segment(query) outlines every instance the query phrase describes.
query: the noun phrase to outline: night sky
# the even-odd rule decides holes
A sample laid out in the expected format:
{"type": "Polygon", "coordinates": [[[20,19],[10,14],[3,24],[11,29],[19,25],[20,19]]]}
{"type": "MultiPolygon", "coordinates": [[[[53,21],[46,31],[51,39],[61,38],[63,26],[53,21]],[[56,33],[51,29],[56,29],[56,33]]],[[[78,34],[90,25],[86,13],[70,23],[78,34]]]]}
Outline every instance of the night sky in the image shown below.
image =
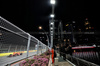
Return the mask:
{"type": "MultiPolygon", "coordinates": [[[[27,32],[34,32],[39,31],[38,28],[39,25],[43,26],[43,27],[47,32],[49,28],[49,21],[50,17],[49,17],[51,13],[51,7],[52,7],[50,3],[49,4],[50,0],[0,0],[0,16],[1,16],[9,21],[22,29],[27,32]]],[[[68,22],[74,21],[73,20],[79,23],[80,24],[83,20],[84,22],[85,18],[88,18],[89,22],[96,28],[94,29],[100,30],[99,27],[99,16],[100,12],[99,8],[100,4],[99,6],[99,1],[97,0],[90,1],[84,0],[56,0],[57,1],[55,7],[55,19],[58,20],[62,20],[62,21],[65,27],[65,24],[68,22]]]]}

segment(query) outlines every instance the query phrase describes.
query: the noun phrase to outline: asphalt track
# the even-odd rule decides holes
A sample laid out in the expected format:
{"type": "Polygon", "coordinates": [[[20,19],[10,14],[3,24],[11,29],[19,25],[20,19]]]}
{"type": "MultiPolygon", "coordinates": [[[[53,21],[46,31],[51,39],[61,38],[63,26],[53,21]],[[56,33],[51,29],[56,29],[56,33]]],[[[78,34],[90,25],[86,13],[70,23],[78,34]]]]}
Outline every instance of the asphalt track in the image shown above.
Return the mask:
{"type": "MultiPolygon", "coordinates": [[[[0,66],[4,66],[8,64],[11,64],[12,63],[20,60],[26,58],[27,54],[28,53],[23,53],[23,55],[18,56],[14,57],[10,57],[4,56],[5,57],[0,57],[0,66]]],[[[37,52],[30,52],[29,55],[30,56],[37,54],[37,52]]],[[[41,53],[41,51],[38,52],[41,53]]]]}

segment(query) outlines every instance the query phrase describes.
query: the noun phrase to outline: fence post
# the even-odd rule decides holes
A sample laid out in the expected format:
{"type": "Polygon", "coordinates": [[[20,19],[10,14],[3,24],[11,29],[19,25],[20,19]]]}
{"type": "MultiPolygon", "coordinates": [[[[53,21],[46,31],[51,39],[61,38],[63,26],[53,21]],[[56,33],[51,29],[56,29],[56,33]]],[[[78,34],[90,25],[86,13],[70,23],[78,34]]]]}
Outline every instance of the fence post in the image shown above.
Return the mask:
{"type": "Polygon", "coordinates": [[[24,46],[24,51],[26,51],[26,46],[24,46]]]}
{"type": "Polygon", "coordinates": [[[42,53],[42,42],[41,44],[41,55],[42,53]]]}
{"type": "Polygon", "coordinates": [[[77,63],[78,66],[79,66],[79,61],[76,57],[77,63]]]}
{"type": "Polygon", "coordinates": [[[21,44],[20,50],[21,52],[22,46],[21,44]]]}
{"type": "Polygon", "coordinates": [[[45,44],[45,48],[46,50],[44,51],[47,51],[47,48],[45,44]]]}
{"type": "Polygon", "coordinates": [[[90,63],[88,61],[88,66],[90,66],[90,63]]]}
{"type": "Polygon", "coordinates": [[[43,54],[44,52],[44,43],[43,45],[43,54]]]}
{"type": "Polygon", "coordinates": [[[38,39],[37,50],[37,56],[38,54],[38,49],[39,45],[39,41],[38,39]]]}
{"type": "Polygon", "coordinates": [[[27,49],[27,57],[26,55],[27,59],[29,55],[29,50],[30,44],[31,36],[28,32],[27,35],[28,33],[28,38],[27,49]]]}
{"type": "Polygon", "coordinates": [[[8,52],[10,52],[11,45],[9,45],[8,52]]]}
{"type": "Polygon", "coordinates": [[[16,53],[17,48],[17,44],[15,50],[16,53]]]}
{"type": "Polygon", "coordinates": [[[2,46],[2,45],[1,43],[0,46],[0,50],[2,46]]]}
{"type": "Polygon", "coordinates": [[[43,45],[43,53],[44,51],[44,43],[43,45]]]}

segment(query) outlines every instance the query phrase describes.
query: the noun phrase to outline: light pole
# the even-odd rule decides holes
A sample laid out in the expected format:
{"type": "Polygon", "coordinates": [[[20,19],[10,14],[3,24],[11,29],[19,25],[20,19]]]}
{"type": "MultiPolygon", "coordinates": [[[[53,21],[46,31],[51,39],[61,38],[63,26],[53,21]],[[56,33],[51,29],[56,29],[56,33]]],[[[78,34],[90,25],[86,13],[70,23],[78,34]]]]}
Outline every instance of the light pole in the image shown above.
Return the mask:
{"type": "Polygon", "coordinates": [[[51,19],[49,24],[50,26],[50,34],[51,40],[51,44],[50,48],[54,47],[53,46],[53,41],[54,29],[54,16],[55,18],[54,12],[54,8],[56,1],[54,0],[50,0],[50,2],[52,5],[52,12],[50,16],[52,19],[51,19]]]}
{"type": "Polygon", "coordinates": [[[50,37],[51,41],[50,48],[54,47],[53,46],[53,41],[54,29],[54,22],[52,21],[51,20],[49,25],[50,27],[50,37]]]}
{"type": "MultiPolygon", "coordinates": [[[[47,34],[46,35],[48,42],[48,49],[49,47],[49,38],[47,34]]],[[[47,32],[41,27],[43,26],[39,26],[39,29],[45,31],[43,32],[47,32]]]]}
{"type": "Polygon", "coordinates": [[[72,25],[71,23],[72,34],[73,38],[73,42],[76,43],[75,40],[73,29],[72,25]]]}

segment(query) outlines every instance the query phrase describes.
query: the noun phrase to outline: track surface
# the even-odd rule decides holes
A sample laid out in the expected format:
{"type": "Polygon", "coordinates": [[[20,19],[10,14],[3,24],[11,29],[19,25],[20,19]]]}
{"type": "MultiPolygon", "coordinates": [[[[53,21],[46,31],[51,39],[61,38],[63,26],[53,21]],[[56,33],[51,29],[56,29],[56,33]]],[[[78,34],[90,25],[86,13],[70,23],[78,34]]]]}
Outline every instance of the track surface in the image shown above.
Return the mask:
{"type": "MultiPolygon", "coordinates": [[[[28,53],[23,53],[23,55],[18,56],[14,57],[10,57],[4,56],[6,57],[0,57],[0,66],[4,66],[8,64],[11,64],[12,63],[20,60],[26,58],[27,54],[28,53]]],[[[37,54],[37,52],[30,52],[29,55],[30,56],[37,54]]],[[[41,52],[42,51],[38,52],[41,53],[41,52]]]]}

